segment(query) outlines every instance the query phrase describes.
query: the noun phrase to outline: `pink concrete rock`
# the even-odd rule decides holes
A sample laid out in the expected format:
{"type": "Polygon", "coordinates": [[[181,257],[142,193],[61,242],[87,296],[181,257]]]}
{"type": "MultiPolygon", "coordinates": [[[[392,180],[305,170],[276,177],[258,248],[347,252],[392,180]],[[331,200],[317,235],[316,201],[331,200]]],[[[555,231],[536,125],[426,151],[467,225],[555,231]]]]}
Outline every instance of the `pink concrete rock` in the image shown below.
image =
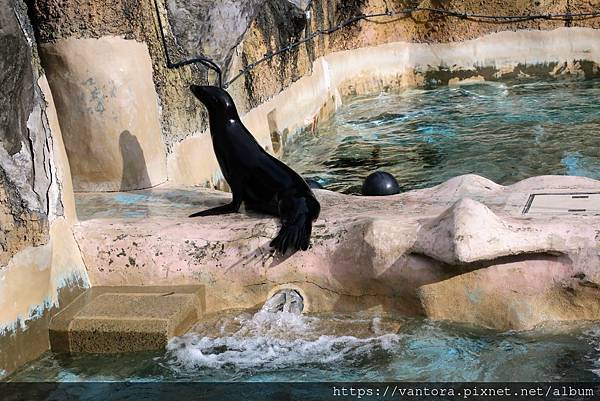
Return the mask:
{"type": "Polygon", "coordinates": [[[463,322],[503,330],[528,330],[545,321],[600,320],[600,277],[597,270],[598,257],[586,258],[586,264],[576,263],[566,256],[556,256],[540,255],[532,258],[497,264],[440,282],[421,287],[418,292],[426,314],[429,318],[463,322]],[[586,265],[592,261],[596,266],[586,265]]]}
{"type": "Polygon", "coordinates": [[[595,230],[593,226],[580,225],[575,227],[569,222],[542,222],[534,223],[527,221],[499,217],[483,204],[468,198],[462,198],[437,218],[423,224],[420,229],[413,250],[448,264],[464,264],[495,259],[506,256],[528,253],[540,253],[561,254],[575,251],[580,248],[592,248],[596,245],[595,230]]]}
{"type": "Polygon", "coordinates": [[[600,231],[600,218],[592,213],[569,213],[566,208],[551,214],[522,213],[533,191],[564,193],[572,191],[600,191],[600,182],[576,177],[539,177],[504,188],[474,174],[455,178],[437,187],[386,197],[363,197],[343,195],[327,191],[315,191],[322,205],[322,214],[315,224],[309,251],[283,255],[275,255],[267,245],[279,229],[277,219],[252,213],[189,219],[188,213],[229,201],[230,194],[204,189],[160,188],[126,194],[79,195],[78,214],[87,218],[76,227],[76,234],[93,285],[155,285],[202,284],[206,286],[207,313],[232,308],[258,307],[279,288],[295,288],[303,295],[307,312],[377,310],[468,322],[502,328],[525,328],[544,320],[597,316],[590,297],[585,311],[576,308],[554,313],[551,306],[571,301],[563,285],[572,286],[573,276],[582,273],[591,284],[585,290],[591,293],[598,277],[597,236],[600,231]],[[482,294],[481,302],[473,302],[466,292],[482,294]],[[506,307],[513,291],[524,295],[506,307]],[[116,218],[106,218],[108,210],[116,218]]]}

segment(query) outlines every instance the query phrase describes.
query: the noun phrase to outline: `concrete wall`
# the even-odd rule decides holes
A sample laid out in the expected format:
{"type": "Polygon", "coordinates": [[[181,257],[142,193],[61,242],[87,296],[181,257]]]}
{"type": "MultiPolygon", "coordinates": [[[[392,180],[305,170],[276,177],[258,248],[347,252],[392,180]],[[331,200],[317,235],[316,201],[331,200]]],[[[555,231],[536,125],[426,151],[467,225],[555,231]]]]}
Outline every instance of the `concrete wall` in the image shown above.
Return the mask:
{"type": "Polygon", "coordinates": [[[106,36],[99,39],[62,39],[54,43],[48,43],[41,46],[41,54],[51,87],[56,99],[67,152],[73,171],[73,184],[76,191],[130,190],[151,187],[166,181],[165,147],[161,135],[157,94],[152,79],[152,65],[147,47],[144,43],[106,36]]]}

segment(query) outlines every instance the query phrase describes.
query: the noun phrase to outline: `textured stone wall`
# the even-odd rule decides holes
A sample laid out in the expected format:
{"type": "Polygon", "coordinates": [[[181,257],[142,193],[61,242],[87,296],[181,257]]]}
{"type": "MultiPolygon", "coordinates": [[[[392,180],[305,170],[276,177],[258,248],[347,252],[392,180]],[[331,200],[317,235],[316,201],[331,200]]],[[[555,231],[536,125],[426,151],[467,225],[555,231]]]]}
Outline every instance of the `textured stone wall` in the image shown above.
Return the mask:
{"type": "Polygon", "coordinates": [[[213,60],[222,66],[226,66],[231,58],[233,51],[240,42],[248,27],[263,7],[267,0],[225,0],[216,2],[211,0],[167,0],[168,20],[179,45],[188,55],[201,54],[213,60]]]}
{"type": "MultiPolygon", "coordinates": [[[[48,240],[49,189],[52,178],[49,173],[48,156],[49,139],[34,130],[43,124],[41,112],[43,98],[34,81],[35,65],[33,52],[14,12],[15,0],[1,0],[0,5],[0,69],[3,79],[0,79],[0,176],[0,265],[5,265],[14,254],[29,246],[37,246],[45,244],[48,240]],[[34,108],[37,108],[38,115],[33,115],[34,108]]],[[[22,19],[23,10],[16,8],[22,19]]]]}
{"type": "Polygon", "coordinates": [[[38,356],[48,348],[48,322],[53,313],[80,292],[81,287],[87,285],[87,275],[71,229],[74,222],[74,209],[68,162],[65,155],[53,101],[40,65],[32,29],[27,16],[25,4],[18,0],[0,0],[0,378],[24,363],[38,356]]]}

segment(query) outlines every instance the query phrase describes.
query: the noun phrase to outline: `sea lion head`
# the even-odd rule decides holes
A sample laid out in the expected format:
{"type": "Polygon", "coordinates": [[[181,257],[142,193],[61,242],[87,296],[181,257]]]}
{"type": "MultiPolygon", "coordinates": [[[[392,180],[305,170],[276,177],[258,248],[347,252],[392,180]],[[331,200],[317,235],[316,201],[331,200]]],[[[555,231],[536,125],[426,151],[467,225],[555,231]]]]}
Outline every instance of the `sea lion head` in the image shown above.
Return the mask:
{"type": "Polygon", "coordinates": [[[191,85],[190,88],[195,97],[203,103],[209,112],[210,116],[214,117],[218,116],[222,118],[233,119],[239,118],[235,104],[228,92],[221,88],[214,86],[205,86],[191,85]]]}

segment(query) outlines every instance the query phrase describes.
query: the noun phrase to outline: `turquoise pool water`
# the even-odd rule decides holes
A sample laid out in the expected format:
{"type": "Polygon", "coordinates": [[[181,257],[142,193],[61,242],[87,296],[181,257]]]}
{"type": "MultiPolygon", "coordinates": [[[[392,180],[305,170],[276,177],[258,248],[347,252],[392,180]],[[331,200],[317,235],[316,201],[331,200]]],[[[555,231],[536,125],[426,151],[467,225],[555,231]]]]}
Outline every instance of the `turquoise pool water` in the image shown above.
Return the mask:
{"type": "Polygon", "coordinates": [[[208,318],[187,335],[173,339],[165,351],[108,355],[60,355],[49,353],[25,367],[9,379],[15,381],[215,381],[516,381],[600,381],[600,325],[549,326],[526,332],[500,332],[413,318],[401,318],[390,316],[346,315],[304,316],[260,311],[256,313],[234,312],[208,318]]]}
{"type": "Polygon", "coordinates": [[[351,100],[329,119],[321,122],[314,133],[304,132],[288,145],[283,160],[305,177],[316,179],[328,189],[349,193],[358,193],[363,179],[370,173],[380,169],[392,173],[397,179],[403,191],[433,186],[457,175],[475,173],[505,185],[533,176],[546,174],[579,175],[600,179],[600,80],[563,81],[490,83],[432,89],[409,89],[400,93],[358,97],[351,100]]]}

